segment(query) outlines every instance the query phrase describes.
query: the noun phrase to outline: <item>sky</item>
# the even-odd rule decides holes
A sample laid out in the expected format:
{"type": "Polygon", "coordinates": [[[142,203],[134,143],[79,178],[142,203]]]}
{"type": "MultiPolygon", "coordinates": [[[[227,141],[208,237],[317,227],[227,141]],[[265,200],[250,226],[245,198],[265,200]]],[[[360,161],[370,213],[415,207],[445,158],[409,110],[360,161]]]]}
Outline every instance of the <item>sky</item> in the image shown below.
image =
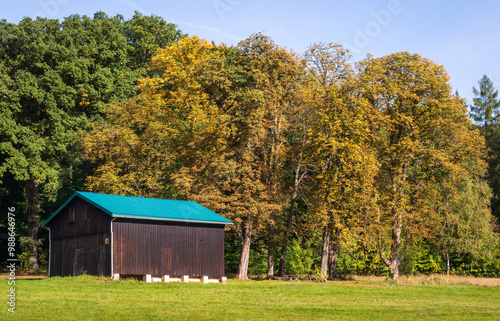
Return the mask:
{"type": "Polygon", "coordinates": [[[0,18],[16,24],[25,17],[37,18],[37,16],[62,20],[69,15],[76,14],[92,17],[96,11],[103,11],[110,16],[120,14],[129,20],[136,10],[145,15],[157,15],[169,22],[177,24],[179,29],[191,36],[198,35],[206,40],[233,45],[255,33],[260,32],[272,38],[278,45],[302,54],[313,43],[320,42],[341,44],[352,51],[353,61],[362,60],[369,54],[378,57],[401,51],[416,53],[443,66],[451,77],[450,82],[455,90],[471,104],[473,96],[472,87],[478,87],[478,81],[485,74],[492,80],[496,88],[500,89],[500,0],[479,0],[475,1],[457,0],[361,0],[341,1],[311,0],[307,1],[291,0],[197,0],[176,1],[126,0],[40,0],[1,1],[0,18]]]}

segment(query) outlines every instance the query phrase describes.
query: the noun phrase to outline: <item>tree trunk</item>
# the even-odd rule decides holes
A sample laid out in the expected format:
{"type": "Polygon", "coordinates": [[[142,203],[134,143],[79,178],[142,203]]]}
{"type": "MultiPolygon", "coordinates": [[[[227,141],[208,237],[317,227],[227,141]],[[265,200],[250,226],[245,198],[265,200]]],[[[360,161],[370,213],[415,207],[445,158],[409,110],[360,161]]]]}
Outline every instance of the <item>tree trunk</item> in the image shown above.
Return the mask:
{"type": "Polygon", "coordinates": [[[321,258],[321,273],[325,278],[327,277],[328,269],[328,262],[329,248],[330,230],[328,225],[324,227],[323,238],[323,242],[321,258]]]}
{"type": "Polygon", "coordinates": [[[398,243],[393,239],[393,243],[391,249],[391,254],[389,259],[386,257],[382,248],[382,242],[380,236],[379,237],[378,245],[379,247],[379,253],[382,260],[391,270],[391,274],[393,282],[394,281],[396,281],[399,276],[399,270],[400,258],[398,254],[399,249],[400,247],[396,244],[394,243],[398,243]]]}
{"type": "Polygon", "coordinates": [[[31,268],[34,272],[39,270],[38,254],[38,244],[39,212],[41,205],[39,199],[39,183],[32,180],[28,180],[25,185],[26,203],[26,214],[28,223],[27,236],[33,240],[31,250],[33,254],[29,260],[31,268]]]}
{"type": "Polygon", "coordinates": [[[275,237],[275,224],[276,214],[274,211],[271,215],[270,227],[269,231],[268,242],[268,263],[267,278],[270,278],[269,279],[274,277],[274,259],[275,237]]]}
{"type": "Polygon", "coordinates": [[[252,230],[251,222],[245,221],[242,226],[243,229],[242,234],[243,237],[242,242],[242,250],[240,258],[239,271],[238,269],[237,279],[244,280],[248,280],[248,274],[249,256],[251,240],[251,228],[252,230]]]}
{"type": "MultiPolygon", "coordinates": [[[[394,205],[392,209],[393,224],[391,229],[392,237],[391,252],[389,258],[386,257],[383,250],[382,237],[379,232],[378,239],[378,248],[380,256],[383,262],[391,269],[392,279],[395,282],[399,276],[399,268],[400,264],[404,257],[404,254],[399,254],[403,243],[402,239],[403,229],[403,219],[402,215],[398,210],[396,205],[396,201],[394,201],[394,205]]],[[[404,246],[406,252],[408,251],[411,241],[411,235],[408,230],[406,233],[406,238],[404,246]]],[[[378,220],[380,223],[380,216],[378,220]]]]}
{"type": "Polygon", "coordinates": [[[329,265],[329,279],[336,279],[337,277],[337,261],[339,250],[339,237],[338,233],[335,233],[334,241],[330,244],[329,265]]]}
{"type": "Polygon", "coordinates": [[[285,234],[283,240],[280,259],[279,272],[279,276],[284,278],[285,272],[286,257],[287,255],[288,243],[290,235],[292,222],[295,209],[295,200],[297,196],[297,194],[294,190],[294,194],[291,201],[290,208],[288,212],[287,224],[285,234]]]}
{"type": "Polygon", "coordinates": [[[392,280],[395,281],[398,279],[399,275],[399,262],[395,261],[392,262],[394,263],[390,266],[392,271],[392,280]]]}
{"type": "Polygon", "coordinates": [[[446,253],[447,267],[447,271],[446,275],[449,276],[450,272],[450,256],[448,252],[446,253]]]}

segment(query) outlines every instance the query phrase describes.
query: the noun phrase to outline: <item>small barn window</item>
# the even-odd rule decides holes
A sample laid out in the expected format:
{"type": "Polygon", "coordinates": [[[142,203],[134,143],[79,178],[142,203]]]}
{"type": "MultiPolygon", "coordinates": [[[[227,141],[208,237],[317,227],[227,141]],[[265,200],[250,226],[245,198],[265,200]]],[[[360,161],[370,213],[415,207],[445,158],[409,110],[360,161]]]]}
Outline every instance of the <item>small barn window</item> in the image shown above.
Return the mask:
{"type": "Polygon", "coordinates": [[[91,218],[91,209],[90,205],[86,205],[88,206],[85,206],[85,218],[86,220],[90,220],[91,218]]]}
{"type": "Polygon", "coordinates": [[[69,207],[69,222],[74,222],[75,220],[75,207],[71,207],[70,209],[69,207]]]}

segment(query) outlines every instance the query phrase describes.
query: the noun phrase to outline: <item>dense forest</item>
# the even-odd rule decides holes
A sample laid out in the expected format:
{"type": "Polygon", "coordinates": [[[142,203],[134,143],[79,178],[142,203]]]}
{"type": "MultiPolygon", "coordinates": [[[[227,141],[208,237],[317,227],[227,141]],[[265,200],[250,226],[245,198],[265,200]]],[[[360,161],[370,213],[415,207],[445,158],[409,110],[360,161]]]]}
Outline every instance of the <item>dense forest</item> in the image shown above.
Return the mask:
{"type": "MultiPolygon", "coordinates": [[[[486,75],[474,89],[475,99],[470,104],[453,92],[445,69],[428,59],[405,51],[352,63],[350,52],[339,44],[316,43],[301,55],[279,46],[264,34],[253,34],[235,46],[211,43],[194,36],[190,37],[160,17],[135,14],[130,20],[97,12],[93,18],[75,15],[62,20],[25,18],[17,24],[0,21],[0,200],[3,210],[0,227],[8,229],[7,208],[16,207],[17,254],[25,269],[42,270],[47,264],[47,232],[39,226],[76,190],[148,197],[194,200],[235,222],[226,232],[226,270],[244,280],[253,275],[279,276],[292,275],[322,279],[344,278],[352,274],[388,275],[396,280],[399,275],[440,273],[485,276],[500,276],[500,247],[497,221],[500,216],[500,134],[498,90],[486,75]]],[[[7,260],[6,242],[2,238],[1,261],[7,260]]]]}

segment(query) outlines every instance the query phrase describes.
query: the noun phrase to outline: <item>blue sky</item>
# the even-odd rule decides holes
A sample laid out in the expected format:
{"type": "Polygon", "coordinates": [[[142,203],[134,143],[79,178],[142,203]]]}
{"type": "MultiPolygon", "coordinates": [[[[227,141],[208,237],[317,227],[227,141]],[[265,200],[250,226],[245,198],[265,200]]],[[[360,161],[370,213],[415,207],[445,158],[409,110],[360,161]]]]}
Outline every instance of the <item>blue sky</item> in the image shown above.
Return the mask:
{"type": "Polygon", "coordinates": [[[496,88],[500,87],[500,0],[467,1],[463,0],[446,1],[414,0],[364,0],[340,1],[312,0],[308,1],[290,0],[253,0],[148,1],[130,0],[33,0],[2,3],[0,18],[16,23],[25,16],[34,17],[38,16],[60,19],[75,13],[91,16],[97,11],[103,11],[112,16],[118,13],[129,19],[136,9],[146,15],[155,14],[170,22],[176,23],[182,31],[211,40],[232,45],[256,32],[261,32],[270,37],[279,45],[303,53],[312,42],[341,43],[353,51],[353,60],[361,60],[369,53],[377,57],[400,51],[417,53],[444,66],[450,76],[452,87],[471,103],[473,96],[472,89],[484,74],[490,76],[496,88]]]}

